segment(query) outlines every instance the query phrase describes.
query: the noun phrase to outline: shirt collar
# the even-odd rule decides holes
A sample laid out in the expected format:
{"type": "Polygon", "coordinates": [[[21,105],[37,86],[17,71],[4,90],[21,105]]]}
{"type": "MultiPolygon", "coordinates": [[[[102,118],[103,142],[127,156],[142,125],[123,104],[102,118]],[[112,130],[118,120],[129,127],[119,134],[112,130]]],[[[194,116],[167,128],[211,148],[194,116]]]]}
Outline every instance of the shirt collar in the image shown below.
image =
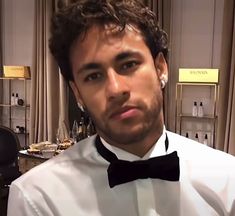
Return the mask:
{"type": "Polygon", "coordinates": [[[138,156],[121,149],[117,147],[113,146],[108,143],[101,137],[100,136],[101,141],[106,148],[115,154],[118,158],[118,159],[131,161],[140,160],[145,160],[154,157],[167,154],[166,153],[165,141],[166,137],[166,131],[165,127],[163,127],[163,131],[160,137],[157,141],[152,147],[142,158],[138,156]]]}

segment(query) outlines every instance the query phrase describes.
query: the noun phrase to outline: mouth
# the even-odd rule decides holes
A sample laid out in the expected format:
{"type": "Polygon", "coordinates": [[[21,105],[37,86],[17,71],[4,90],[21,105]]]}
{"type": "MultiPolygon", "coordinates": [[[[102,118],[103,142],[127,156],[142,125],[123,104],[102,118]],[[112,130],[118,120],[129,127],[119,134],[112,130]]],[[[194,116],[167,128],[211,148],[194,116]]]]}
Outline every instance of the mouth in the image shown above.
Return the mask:
{"type": "Polygon", "coordinates": [[[133,118],[134,117],[138,114],[139,110],[137,107],[129,106],[124,106],[126,107],[122,107],[118,109],[111,113],[110,118],[113,119],[117,120],[121,120],[129,118],[133,118]]]}

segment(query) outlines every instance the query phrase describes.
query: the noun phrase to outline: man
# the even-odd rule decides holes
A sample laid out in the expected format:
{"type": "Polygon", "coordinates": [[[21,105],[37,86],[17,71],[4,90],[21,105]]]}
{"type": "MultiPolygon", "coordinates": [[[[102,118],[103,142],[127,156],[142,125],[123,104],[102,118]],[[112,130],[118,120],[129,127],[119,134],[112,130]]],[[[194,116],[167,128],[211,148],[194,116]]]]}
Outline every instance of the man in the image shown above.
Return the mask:
{"type": "Polygon", "coordinates": [[[235,215],[235,161],[234,157],[167,131],[164,126],[162,106],[163,102],[162,91],[167,81],[168,74],[167,63],[167,43],[166,34],[158,27],[155,15],[136,0],[81,0],[58,13],[53,20],[52,27],[52,37],[50,41],[50,48],[58,63],[65,78],[69,83],[76,97],[79,107],[87,111],[94,122],[98,135],[84,140],[75,145],[60,155],[35,168],[11,184],[8,211],[9,216],[16,215],[20,216],[31,215],[46,216],[53,215],[60,216],[64,215],[95,216],[130,216],[181,215],[185,216],[200,215],[235,215]]]}

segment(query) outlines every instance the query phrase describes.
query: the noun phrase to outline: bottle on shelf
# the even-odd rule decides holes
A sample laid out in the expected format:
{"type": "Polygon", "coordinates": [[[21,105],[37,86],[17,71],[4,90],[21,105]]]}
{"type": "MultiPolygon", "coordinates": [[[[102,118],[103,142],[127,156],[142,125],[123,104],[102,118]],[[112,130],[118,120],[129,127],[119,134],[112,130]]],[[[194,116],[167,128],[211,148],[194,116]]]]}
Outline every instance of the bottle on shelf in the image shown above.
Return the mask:
{"type": "Polygon", "coordinates": [[[19,133],[23,134],[24,132],[25,134],[25,127],[21,126],[19,128],[19,133]]]}
{"type": "Polygon", "coordinates": [[[203,144],[208,145],[208,135],[206,133],[204,139],[203,144]]]}
{"type": "Polygon", "coordinates": [[[197,102],[195,100],[192,108],[192,116],[197,116],[198,114],[197,102]]]}
{"type": "Polygon", "coordinates": [[[18,101],[19,97],[17,92],[16,94],[15,98],[15,102],[14,105],[18,105],[18,101]]]}
{"type": "Polygon", "coordinates": [[[199,137],[197,132],[195,135],[195,141],[199,142],[199,137]]]}
{"type": "Polygon", "coordinates": [[[19,130],[20,126],[16,126],[15,131],[15,133],[20,133],[20,128],[19,130]]]}
{"type": "Polygon", "coordinates": [[[198,115],[199,117],[203,117],[204,115],[203,107],[203,103],[201,101],[198,109],[198,115]]]}
{"type": "Polygon", "coordinates": [[[14,93],[12,93],[11,98],[11,105],[15,105],[15,97],[14,93]]]}
{"type": "Polygon", "coordinates": [[[189,135],[187,131],[185,137],[188,138],[189,138],[189,135]]]}

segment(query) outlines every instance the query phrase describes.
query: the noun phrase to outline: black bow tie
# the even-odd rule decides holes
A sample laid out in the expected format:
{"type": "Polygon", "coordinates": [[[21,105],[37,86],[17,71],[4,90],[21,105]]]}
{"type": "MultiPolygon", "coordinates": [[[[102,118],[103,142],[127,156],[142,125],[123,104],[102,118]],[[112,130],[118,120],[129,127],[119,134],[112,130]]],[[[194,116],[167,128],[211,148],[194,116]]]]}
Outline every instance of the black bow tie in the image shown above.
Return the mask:
{"type": "MultiPolygon", "coordinates": [[[[176,151],[166,155],[152,158],[145,160],[131,161],[133,162],[123,160],[119,160],[116,155],[107,149],[102,143],[99,136],[97,136],[95,143],[98,153],[105,159],[110,162],[107,172],[108,174],[109,184],[111,188],[117,185],[136,180],[136,179],[155,178],[171,181],[178,181],[180,173],[179,166],[179,159],[176,151]]],[[[168,147],[168,139],[166,135],[166,142],[165,140],[166,151],[168,147]]]]}

